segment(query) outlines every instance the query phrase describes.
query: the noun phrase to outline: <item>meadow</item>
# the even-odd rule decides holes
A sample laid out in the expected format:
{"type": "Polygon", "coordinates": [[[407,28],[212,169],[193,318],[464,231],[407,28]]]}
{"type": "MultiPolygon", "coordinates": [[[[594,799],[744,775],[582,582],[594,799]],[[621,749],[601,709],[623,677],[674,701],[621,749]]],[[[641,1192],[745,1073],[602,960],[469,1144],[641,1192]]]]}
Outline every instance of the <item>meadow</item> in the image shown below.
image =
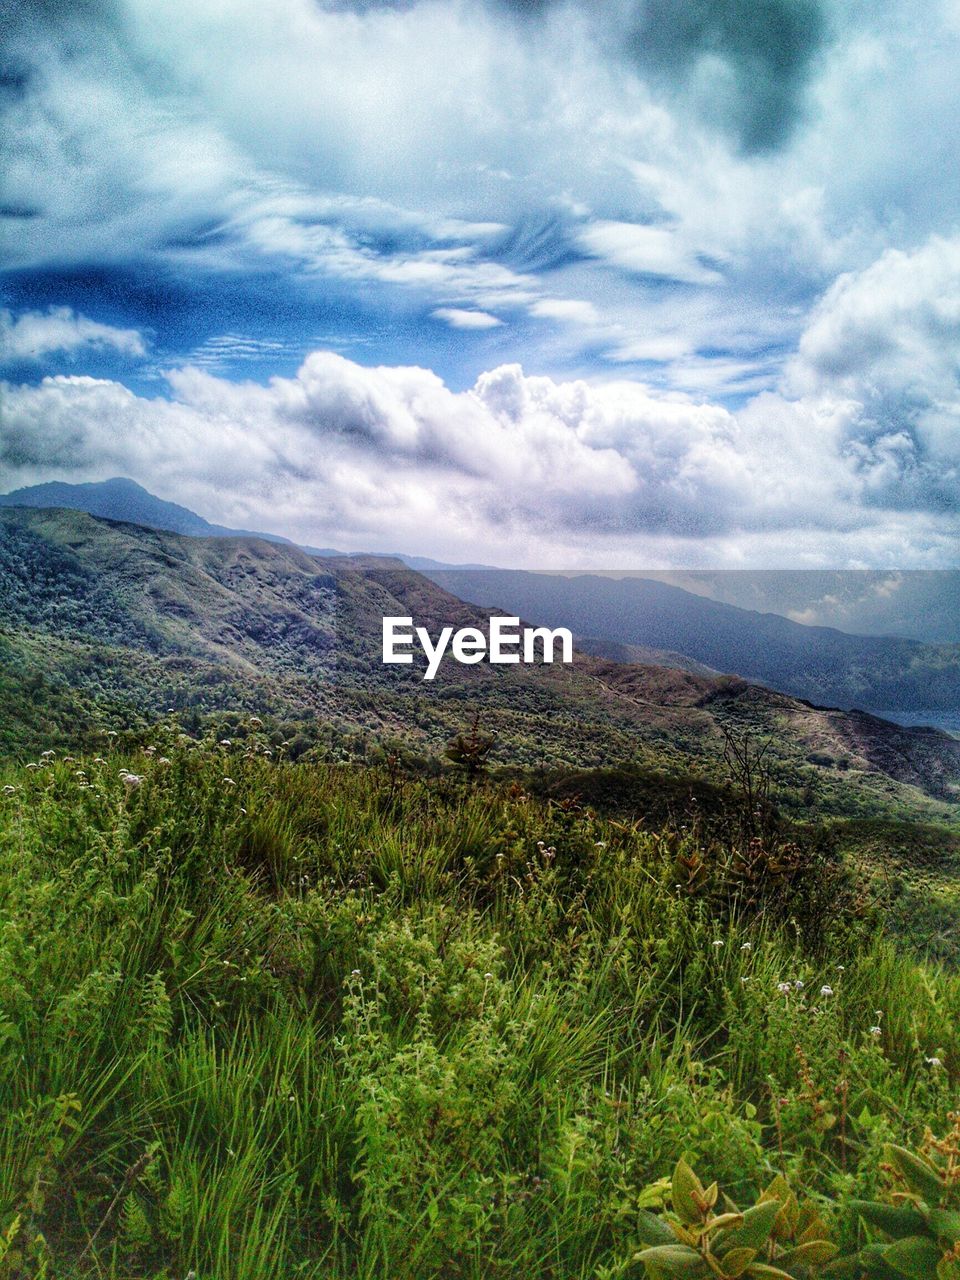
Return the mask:
{"type": "Polygon", "coordinates": [[[688,814],[669,822],[603,811],[571,792],[551,798],[521,778],[489,778],[469,750],[424,776],[391,759],[378,765],[291,762],[254,717],[230,739],[185,737],[171,717],[135,743],[114,734],[84,756],[49,752],[0,770],[0,1277],[149,1277],[153,1280],[382,1280],[820,1275],[954,1277],[948,1228],[926,1219],[955,1203],[960,1175],[952,1117],[960,1068],[960,975],[886,935],[882,903],[820,833],[778,821],[745,795],[719,828],[688,814]],[[737,1212],[780,1177],[794,1190],[808,1234],[833,1245],[797,1251],[798,1224],[707,1254],[725,1232],[745,1230],[737,1212]],[[891,1196],[927,1252],[891,1254],[891,1196]],[[899,1147],[937,1180],[933,1193],[896,1181],[899,1147]]]}

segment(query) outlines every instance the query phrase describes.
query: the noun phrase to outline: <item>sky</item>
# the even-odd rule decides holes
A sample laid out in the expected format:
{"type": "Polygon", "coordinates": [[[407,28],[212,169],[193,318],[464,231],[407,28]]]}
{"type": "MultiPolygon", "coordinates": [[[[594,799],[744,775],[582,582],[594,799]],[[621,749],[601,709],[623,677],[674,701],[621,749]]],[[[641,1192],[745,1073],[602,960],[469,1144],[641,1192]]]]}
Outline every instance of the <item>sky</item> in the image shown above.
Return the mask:
{"type": "Polygon", "coordinates": [[[20,0],[0,49],[0,491],[49,480],[88,481],[123,475],[224,525],[273,530],[305,543],[538,568],[952,568],[960,558],[960,0],[193,0],[20,0]]]}

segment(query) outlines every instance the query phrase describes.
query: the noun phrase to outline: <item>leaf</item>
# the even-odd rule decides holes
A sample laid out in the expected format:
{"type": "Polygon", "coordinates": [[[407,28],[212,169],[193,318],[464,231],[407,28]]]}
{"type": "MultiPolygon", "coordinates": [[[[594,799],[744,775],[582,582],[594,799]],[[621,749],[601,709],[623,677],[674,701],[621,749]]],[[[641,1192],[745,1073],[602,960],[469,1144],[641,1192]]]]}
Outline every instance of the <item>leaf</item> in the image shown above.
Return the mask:
{"type": "Polygon", "coordinates": [[[726,1212],[710,1220],[710,1229],[720,1232],[726,1231],[733,1227],[738,1227],[742,1224],[743,1218],[743,1214],[739,1212],[726,1212]]]}
{"type": "Polygon", "coordinates": [[[942,1252],[936,1244],[927,1237],[913,1236],[896,1241],[883,1252],[884,1261],[910,1280],[932,1280],[942,1257],[942,1252]]]}
{"type": "Polygon", "coordinates": [[[696,1251],[683,1245],[676,1244],[668,1246],[661,1246],[645,1249],[635,1255],[636,1259],[668,1276],[680,1278],[689,1277],[694,1278],[703,1277],[708,1274],[707,1265],[696,1251]]]}
{"type": "Polygon", "coordinates": [[[953,1244],[960,1240],[960,1211],[955,1210],[934,1208],[930,1210],[928,1217],[929,1225],[934,1235],[948,1240],[953,1244]]]}
{"type": "Polygon", "coordinates": [[[675,1245],[677,1241],[673,1231],[664,1219],[645,1210],[640,1210],[637,1215],[637,1235],[641,1243],[648,1246],[665,1245],[675,1245]]]}
{"type": "Polygon", "coordinates": [[[734,1248],[744,1247],[759,1250],[767,1241],[780,1206],[777,1200],[769,1200],[758,1204],[745,1211],[742,1224],[729,1233],[725,1242],[725,1252],[734,1248]]]}
{"type": "Polygon", "coordinates": [[[871,1243],[864,1247],[857,1256],[857,1261],[862,1271],[873,1280],[902,1280],[902,1273],[896,1270],[885,1261],[884,1254],[889,1245],[877,1243],[871,1243]]]}
{"type": "Polygon", "coordinates": [[[926,1228],[926,1219],[915,1207],[893,1206],[872,1201],[852,1200],[851,1207],[868,1225],[876,1227],[895,1239],[923,1234],[926,1228]]]}
{"type": "Polygon", "coordinates": [[[925,1160],[906,1149],[889,1143],[885,1149],[889,1160],[893,1164],[912,1190],[918,1194],[931,1206],[937,1205],[944,1191],[944,1184],[936,1169],[925,1160]]]}
{"type": "Polygon", "coordinates": [[[739,1277],[756,1257],[757,1250],[746,1248],[736,1248],[731,1250],[724,1256],[722,1264],[725,1275],[734,1278],[739,1277]]]}
{"type": "Polygon", "coordinates": [[[671,1182],[671,1192],[673,1208],[684,1223],[691,1225],[702,1220],[704,1209],[704,1188],[690,1166],[681,1158],[676,1165],[671,1182]]]}
{"type": "Polygon", "coordinates": [[[831,1260],[838,1252],[837,1246],[826,1240],[813,1240],[797,1246],[779,1256],[777,1260],[785,1267],[821,1265],[831,1260]]]}

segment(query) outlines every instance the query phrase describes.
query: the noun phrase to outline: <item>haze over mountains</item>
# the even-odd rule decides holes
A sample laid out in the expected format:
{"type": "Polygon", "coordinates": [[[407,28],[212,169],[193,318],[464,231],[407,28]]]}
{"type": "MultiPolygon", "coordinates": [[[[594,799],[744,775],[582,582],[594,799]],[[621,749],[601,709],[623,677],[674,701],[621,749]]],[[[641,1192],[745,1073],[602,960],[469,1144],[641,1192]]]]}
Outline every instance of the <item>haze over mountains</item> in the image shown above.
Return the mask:
{"type": "MultiPolygon", "coordinates": [[[[594,574],[561,575],[446,565],[422,558],[396,556],[452,595],[486,609],[517,614],[529,622],[570,627],[581,649],[606,659],[683,669],[697,674],[732,673],[822,705],[859,709],[907,723],[930,724],[960,731],[960,644],[931,644],[900,636],[855,635],[835,628],[802,624],[772,612],[740,608],[661,580],[638,577],[616,578],[594,574]]],[[[290,539],[213,524],[186,508],[160,499],[132,481],[119,478],[94,484],[72,485],[52,482],[0,496],[0,507],[64,508],[195,537],[253,537],[293,548],[290,539]]],[[[949,611],[951,576],[940,575],[936,585],[949,611]]],[[[304,547],[310,555],[333,558],[345,555],[341,551],[304,547]]]]}

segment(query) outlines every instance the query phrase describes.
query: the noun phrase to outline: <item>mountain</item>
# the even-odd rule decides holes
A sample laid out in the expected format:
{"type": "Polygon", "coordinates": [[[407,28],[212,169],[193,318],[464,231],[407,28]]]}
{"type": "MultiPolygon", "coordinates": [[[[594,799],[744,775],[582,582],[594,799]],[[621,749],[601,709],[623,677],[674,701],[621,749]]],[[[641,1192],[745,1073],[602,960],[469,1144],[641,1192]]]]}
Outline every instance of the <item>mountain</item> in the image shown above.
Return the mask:
{"type": "MultiPolygon", "coordinates": [[[[571,627],[584,651],[613,660],[684,669],[697,673],[731,672],[818,704],[861,709],[908,724],[933,724],[960,732],[960,644],[932,644],[892,636],[852,634],[832,628],[802,625],[773,612],[760,612],[718,601],[659,580],[633,577],[617,579],[598,575],[533,573],[467,565],[451,566],[424,557],[393,556],[462,599],[483,607],[515,613],[537,623],[571,627]]],[[[47,483],[0,496],[0,507],[63,508],[196,537],[252,537],[290,547],[297,545],[285,537],[215,525],[185,507],[159,499],[131,480],[119,478],[92,484],[47,483]]],[[[301,550],[324,559],[349,553],[306,546],[301,550]]]]}
{"type": "MultiPolygon", "coordinates": [[[[332,548],[321,548],[295,543],[291,539],[273,533],[233,528],[212,523],[186,507],[159,498],[129,478],[116,477],[105,481],[75,484],[55,481],[22,488],[0,496],[0,507],[79,510],[95,516],[173,532],[193,537],[253,537],[289,546],[297,546],[312,555],[331,557],[349,554],[332,548]]],[[[426,557],[397,555],[410,568],[439,570],[448,568],[487,569],[486,565],[468,565],[454,566],[426,557]]]]}
{"type": "MultiPolygon", "coordinates": [[[[173,532],[193,537],[225,537],[248,536],[286,545],[295,545],[292,540],[276,534],[232,528],[212,523],[186,507],[159,498],[129,478],[116,477],[105,481],[75,484],[55,481],[22,488],[0,496],[0,507],[77,510],[96,516],[173,532]]],[[[335,556],[341,553],[333,549],[304,548],[314,555],[335,556]]]]}
{"type": "Polygon", "coordinates": [[[818,704],[860,708],[897,719],[932,720],[960,728],[960,644],[931,645],[907,638],[854,635],[831,628],[802,625],[774,613],[759,613],[697,595],[665,582],[639,578],[613,578],[597,575],[564,575],[502,570],[476,571],[426,570],[432,581],[464,599],[485,607],[523,616],[543,625],[569,627],[592,651],[617,656],[618,645],[634,650],[675,651],[714,670],[732,672],[818,704]]]}
{"type": "Polygon", "coordinates": [[[399,750],[435,755],[480,712],[485,729],[498,735],[498,763],[523,768],[606,767],[618,761],[677,777],[723,780],[725,732],[770,742],[769,757],[782,803],[801,812],[811,804],[828,814],[911,814],[953,822],[960,812],[960,743],[934,730],[908,730],[867,715],[821,710],[744,680],[607,660],[578,653],[574,664],[501,666],[444,664],[434,683],[424,683],[420,666],[383,666],[380,653],[382,616],[410,615],[435,634],[441,625],[484,625],[490,611],[455,597],[424,575],[386,558],[315,557],[289,545],[248,537],[195,538],[63,510],[0,509],[0,751],[19,752],[141,727],[174,708],[190,733],[255,713],[279,727],[291,750],[354,758],[396,743],[399,750]]]}

